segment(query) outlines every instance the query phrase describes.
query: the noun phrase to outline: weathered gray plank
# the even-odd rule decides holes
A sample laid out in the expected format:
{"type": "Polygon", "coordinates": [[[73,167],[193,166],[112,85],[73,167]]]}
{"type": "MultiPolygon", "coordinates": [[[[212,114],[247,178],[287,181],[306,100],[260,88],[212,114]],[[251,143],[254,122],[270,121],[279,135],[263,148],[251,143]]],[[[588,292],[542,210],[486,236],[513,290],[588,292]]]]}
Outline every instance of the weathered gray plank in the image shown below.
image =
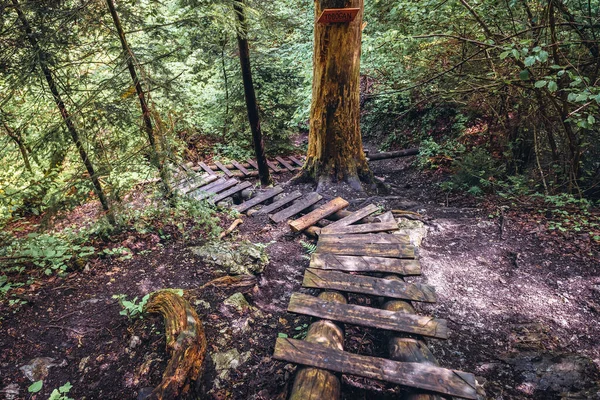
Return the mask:
{"type": "Polygon", "coordinates": [[[398,230],[398,226],[396,222],[384,222],[380,223],[369,223],[357,225],[350,225],[338,227],[333,228],[327,231],[327,233],[336,234],[348,234],[369,233],[382,232],[389,231],[398,230]]]}
{"type": "Polygon", "coordinates": [[[331,231],[337,227],[340,227],[349,225],[359,221],[364,218],[378,211],[380,208],[372,204],[370,204],[365,207],[361,209],[356,211],[349,215],[323,228],[320,232],[325,235],[328,231],[331,231]]]}
{"type": "Polygon", "coordinates": [[[233,175],[233,173],[226,167],[221,163],[218,161],[214,161],[215,165],[222,171],[224,172],[227,177],[232,177],[233,175]]]}
{"type": "Polygon", "coordinates": [[[222,200],[239,192],[247,188],[252,186],[251,182],[246,181],[241,183],[240,183],[233,187],[227,190],[220,193],[213,198],[212,197],[211,202],[216,204],[217,203],[222,200]]]}
{"type": "Polygon", "coordinates": [[[345,256],[333,254],[324,254],[314,253],[311,257],[310,267],[319,269],[344,271],[349,272],[378,272],[393,273],[406,276],[411,275],[421,275],[421,270],[420,263],[416,260],[411,260],[382,257],[354,256],[345,256]]]}
{"type": "Polygon", "coordinates": [[[304,198],[299,199],[295,204],[270,216],[271,220],[277,223],[281,222],[299,213],[305,209],[316,203],[322,199],[322,196],[317,193],[312,192],[314,193],[310,193],[304,198]]]}
{"type": "Polygon", "coordinates": [[[262,207],[255,215],[262,215],[267,214],[280,208],[302,196],[302,193],[299,191],[294,191],[283,198],[277,201],[276,201],[269,205],[262,207]]]}
{"type": "Polygon", "coordinates": [[[250,164],[253,168],[258,169],[258,166],[256,161],[251,159],[247,159],[248,164],[250,164]]]}
{"type": "Polygon", "coordinates": [[[231,178],[217,185],[213,186],[209,188],[201,189],[198,195],[194,197],[199,200],[205,199],[213,195],[230,188],[234,186],[240,182],[236,178],[231,178]]]}
{"type": "Polygon", "coordinates": [[[320,344],[286,338],[277,338],[273,357],[276,359],[333,371],[341,373],[386,381],[406,386],[435,392],[450,396],[454,396],[469,399],[477,399],[475,378],[473,374],[424,364],[399,362],[385,359],[354,354],[335,349],[330,349],[320,344]]]}
{"type": "Polygon", "coordinates": [[[281,171],[281,170],[276,164],[271,161],[267,160],[267,163],[270,168],[275,172],[277,173],[281,171]]]}
{"type": "Polygon", "coordinates": [[[281,157],[277,156],[276,159],[276,160],[288,170],[290,171],[294,171],[296,169],[285,160],[281,157]]]}
{"type": "Polygon", "coordinates": [[[198,200],[200,200],[205,198],[208,196],[204,195],[208,192],[209,194],[211,189],[215,187],[220,185],[225,182],[226,182],[226,179],[219,177],[217,180],[201,188],[196,189],[187,193],[190,195],[194,198],[198,200]]]}
{"type": "Polygon", "coordinates": [[[390,243],[411,244],[409,235],[379,233],[381,234],[323,234],[319,235],[319,242],[350,243],[390,243]]]}
{"type": "Polygon", "coordinates": [[[292,156],[287,157],[293,162],[300,167],[301,167],[305,164],[303,162],[292,156]]]}
{"type": "Polygon", "coordinates": [[[355,325],[364,326],[443,339],[447,339],[448,335],[447,322],[441,319],[400,312],[389,311],[371,307],[330,302],[309,295],[298,293],[293,293],[288,306],[288,311],[311,316],[355,325]]]}
{"type": "Polygon", "coordinates": [[[283,189],[280,185],[275,187],[268,190],[241,204],[235,206],[232,208],[241,213],[269,199],[275,196],[283,191],[283,189]]]}
{"type": "Polygon", "coordinates": [[[216,175],[216,173],[207,165],[203,162],[199,162],[198,165],[206,172],[211,175],[216,175]]]}
{"type": "Polygon", "coordinates": [[[307,268],[304,275],[303,286],[306,287],[337,290],[355,293],[358,293],[417,301],[426,302],[436,302],[435,288],[433,286],[421,284],[412,284],[401,281],[391,280],[359,275],[354,275],[342,272],[307,268]]]}
{"type": "Polygon", "coordinates": [[[410,245],[394,243],[342,243],[324,242],[318,241],[316,251],[318,253],[328,253],[341,255],[358,256],[388,257],[399,258],[415,258],[415,250],[414,246],[410,245]]]}
{"type": "Polygon", "coordinates": [[[184,193],[187,194],[197,189],[199,189],[217,180],[219,176],[213,175],[204,175],[198,180],[191,185],[191,186],[184,190],[184,193]]]}
{"type": "Polygon", "coordinates": [[[249,171],[241,164],[234,160],[232,160],[231,163],[236,168],[244,174],[242,175],[248,175],[249,173],[249,171]]]}

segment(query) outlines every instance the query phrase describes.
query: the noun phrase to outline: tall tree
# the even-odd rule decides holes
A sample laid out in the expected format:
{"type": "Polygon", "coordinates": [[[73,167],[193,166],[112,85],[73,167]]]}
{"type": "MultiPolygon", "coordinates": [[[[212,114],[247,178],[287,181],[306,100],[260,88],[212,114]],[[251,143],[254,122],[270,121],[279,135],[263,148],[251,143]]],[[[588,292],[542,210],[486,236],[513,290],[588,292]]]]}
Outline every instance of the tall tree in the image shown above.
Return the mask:
{"type": "Polygon", "coordinates": [[[136,68],[135,55],[128,43],[113,0],[106,0],[111,15],[120,40],[124,56],[125,56],[128,69],[134,85],[142,113],[146,133],[151,149],[151,163],[158,169],[163,187],[166,196],[169,198],[172,192],[169,182],[169,178],[167,169],[164,164],[164,159],[157,143],[154,127],[152,123],[151,114],[146,98],[145,94],[138,76],[136,68]]]}
{"type": "Polygon", "coordinates": [[[364,4],[363,0],[315,0],[315,18],[314,41],[312,98],[310,117],[310,127],[307,159],[301,177],[316,181],[320,190],[335,182],[345,181],[356,190],[362,190],[362,182],[370,182],[372,178],[363,150],[360,126],[360,64],[363,10],[364,4]],[[324,9],[344,7],[361,9],[351,23],[322,24],[317,21],[324,9]]]}
{"type": "Polygon", "coordinates": [[[253,138],[253,143],[259,171],[259,176],[262,184],[267,185],[271,183],[270,175],[264,151],[264,146],[260,123],[259,112],[253,82],[251,68],[248,42],[247,37],[248,29],[245,11],[245,0],[236,0],[234,3],[234,9],[239,22],[239,26],[237,32],[237,38],[239,50],[239,56],[241,67],[248,117],[249,122],[253,138]]]}
{"type": "Polygon", "coordinates": [[[20,21],[22,25],[27,38],[36,55],[38,64],[44,76],[54,100],[73,142],[88,173],[96,194],[98,198],[110,224],[115,225],[116,223],[115,218],[91,160],[86,151],[70,114],[61,96],[48,63],[50,59],[49,54],[41,48],[33,31],[28,21],[17,0],[11,0],[20,21]]]}

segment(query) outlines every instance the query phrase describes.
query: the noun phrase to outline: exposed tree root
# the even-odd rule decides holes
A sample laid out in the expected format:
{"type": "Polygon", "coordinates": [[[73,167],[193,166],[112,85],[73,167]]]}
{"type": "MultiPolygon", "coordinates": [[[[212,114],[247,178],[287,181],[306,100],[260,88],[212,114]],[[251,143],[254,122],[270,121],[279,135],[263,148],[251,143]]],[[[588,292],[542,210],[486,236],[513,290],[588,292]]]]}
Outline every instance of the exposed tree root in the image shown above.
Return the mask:
{"type": "Polygon", "coordinates": [[[147,313],[159,313],[164,317],[165,323],[166,346],[171,355],[169,362],[164,372],[162,381],[146,399],[161,400],[174,399],[188,392],[192,383],[198,379],[201,374],[207,346],[204,330],[197,314],[187,300],[172,291],[162,290],[152,295],[146,306],[147,313]]]}

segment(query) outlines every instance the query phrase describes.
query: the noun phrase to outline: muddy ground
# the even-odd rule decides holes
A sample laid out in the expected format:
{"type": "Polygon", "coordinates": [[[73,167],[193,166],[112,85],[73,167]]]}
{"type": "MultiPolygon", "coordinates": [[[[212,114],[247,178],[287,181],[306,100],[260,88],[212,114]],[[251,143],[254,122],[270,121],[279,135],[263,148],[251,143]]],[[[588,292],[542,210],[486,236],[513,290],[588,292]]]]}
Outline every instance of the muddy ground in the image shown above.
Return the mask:
{"type": "MultiPolygon", "coordinates": [[[[278,399],[290,385],[296,366],[271,359],[275,339],[279,333],[302,338],[310,319],[285,312],[290,295],[301,288],[302,274],[308,263],[302,237],[291,234],[285,223],[273,226],[265,217],[247,218],[231,240],[271,243],[266,249],[271,260],[254,287],[241,288],[216,287],[198,288],[223,274],[204,264],[189,250],[192,245],[202,245],[203,239],[165,241],[151,234],[124,238],[137,252],[131,260],[95,259],[83,270],[74,271],[66,278],[44,278],[21,295],[28,302],[17,311],[4,303],[0,306],[0,395],[8,399],[46,399],[51,391],[68,381],[73,385],[70,396],[76,399],[134,399],[147,388],[157,385],[168,360],[161,319],[150,315],[133,322],[118,313],[122,308],[112,297],[115,293],[139,297],[161,288],[184,288],[203,322],[209,344],[204,376],[188,398],[237,399],[278,399]],[[39,357],[52,358],[42,391],[35,395],[26,393],[31,382],[20,368],[39,357]],[[238,309],[225,300],[241,290],[249,304],[238,309]]],[[[457,196],[449,198],[435,186],[435,177],[426,177],[414,169],[410,158],[373,162],[373,172],[390,185],[390,192],[370,198],[361,195],[350,198],[352,210],[371,202],[390,208],[419,212],[430,230],[419,251],[424,275],[414,280],[435,285],[439,303],[421,308],[423,312],[449,320],[450,340],[428,342],[440,365],[475,373],[489,399],[560,398],[566,391],[581,398],[598,398],[598,368],[600,364],[600,273],[598,247],[583,238],[551,235],[517,212],[491,217],[495,204],[457,196]]],[[[344,399],[378,399],[397,398],[401,390],[393,386],[351,377],[342,377],[344,399]]],[[[386,336],[377,331],[346,327],[346,350],[385,357],[386,336]]],[[[351,295],[352,303],[377,304],[377,299],[351,295]]],[[[223,227],[231,221],[225,217],[223,227]]]]}

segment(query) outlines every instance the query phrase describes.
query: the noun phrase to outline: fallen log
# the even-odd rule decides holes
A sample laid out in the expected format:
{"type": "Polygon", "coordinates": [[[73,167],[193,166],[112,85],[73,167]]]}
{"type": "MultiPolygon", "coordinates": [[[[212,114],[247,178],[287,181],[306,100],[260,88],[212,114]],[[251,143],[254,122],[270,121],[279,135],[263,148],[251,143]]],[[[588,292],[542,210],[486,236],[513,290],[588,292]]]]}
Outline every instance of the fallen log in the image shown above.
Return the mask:
{"type": "Polygon", "coordinates": [[[163,374],[162,381],[151,393],[146,399],[159,400],[168,400],[178,398],[189,391],[191,384],[199,378],[202,372],[207,345],[205,335],[202,324],[196,312],[186,299],[172,291],[168,290],[161,290],[152,295],[145,307],[145,312],[161,314],[164,318],[165,324],[166,346],[171,357],[163,374]]]}
{"type": "Polygon", "coordinates": [[[397,151],[385,152],[370,154],[367,159],[368,161],[372,161],[386,159],[403,157],[407,156],[416,155],[420,152],[418,148],[411,148],[413,149],[408,149],[397,151]]]}

